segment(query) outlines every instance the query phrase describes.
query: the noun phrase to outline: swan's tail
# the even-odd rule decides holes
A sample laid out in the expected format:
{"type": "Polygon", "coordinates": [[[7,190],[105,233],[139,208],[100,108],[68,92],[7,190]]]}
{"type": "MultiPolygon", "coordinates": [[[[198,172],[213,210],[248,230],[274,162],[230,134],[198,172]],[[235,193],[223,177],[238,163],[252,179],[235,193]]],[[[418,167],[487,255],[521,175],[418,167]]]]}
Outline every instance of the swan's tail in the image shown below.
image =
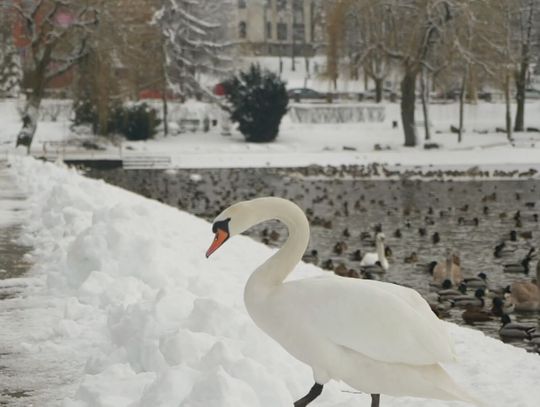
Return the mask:
{"type": "Polygon", "coordinates": [[[444,393],[449,399],[462,401],[478,407],[487,407],[486,403],[477,397],[472,395],[455,382],[449,374],[439,365],[436,374],[438,376],[436,381],[438,390],[443,393],[441,398],[444,398],[444,393]]]}

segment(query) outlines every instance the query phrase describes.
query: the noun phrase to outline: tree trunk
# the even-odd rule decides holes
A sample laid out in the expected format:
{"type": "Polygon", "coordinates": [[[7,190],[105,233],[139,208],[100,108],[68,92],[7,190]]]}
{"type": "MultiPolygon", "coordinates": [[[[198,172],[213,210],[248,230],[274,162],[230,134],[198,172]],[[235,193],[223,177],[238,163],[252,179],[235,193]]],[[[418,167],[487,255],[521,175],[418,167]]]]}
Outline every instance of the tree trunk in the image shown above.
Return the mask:
{"type": "Polygon", "coordinates": [[[20,145],[27,147],[27,154],[30,154],[30,149],[37,127],[39,111],[42,99],[41,91],[35,91],[28,95],[22,117],[23,126],[17,136],[16,147],[20,145]]]}
{"type": "Polygon", "coordinates": [[[423,112],[424,122],[425,136],[425,140],[430,140],[431,138],[430,130],[429,107],[428,97],[429,89],[427,85],[427,74],[424,68],[421,74],[421,99],[423,112]]]}
{"type": "Polygon", "coordinates": [[[168,125],[168,111],[167,90],[167,86],[166,84],[167,82],[165,78],[163,78],[162,95],[162,107],[164,132],[164,136],[167,136],[169,132],[168,125]]]}
{"type": "Polygon", "coordinates": [[[410,147],[416,146],[417,142],[417,138],[415,120],[415,98],[416,76],[416,72],[412,72],[407,69],[401,83],[401,91],[402,95],[401,102],[401,114],[402,122],[405,138],[405,146],[410,147]]]}
{"type": "Polygon", "coordinates": [[[526,61],[522,61],[519,71],[516,76],[516,97],[517,107],[514,127],[514,131],[524,131],[525,98],[526,83],[528,68],[528,64],[526,61]]]}
{"type": "Polygon", "coordinates": [[[505,93],[506,115],[505,114],[506,122],[506,127],[507,137],[510,142],[513,138],[512,135],[512,130],[511,109],[511,105],[510,86],[511,78],[510,69],[507,69],[505,73],[505,93]]]}
{"type": "Polygon", "coordinates": [[[367,91],[369,86],[369,78],[367,74],[366,75],[366,71],[364,68],[363,73],[364,87],[364,91],[367,91]]]}
{"type": "Polygon", "coordinates": [[[468,76],[467,99],[470,103],[476,104],[478,101],[478,83],[477,74],[475,66],[470,66],[468,70],[469,71],[468,76]]]}
{"type": "Polygon", "coordinates": [[[380,103],[382,101],[383,93],[383,79],[377,78],[374,79],[375,87],[375,101],[376,103],[380,103]]]}
{"type": "Polygon", "coordinates": [[[469,75],[469,64],[467,63],[463,74],[461,86],[460,91],[459,117],[458,138],[458,143],[461,143],[463,136],[464,111],[464,105],[466,89],[467,79],[469,75]]]}
{"type": "Polygon", "coordinates": [[[527,28],[525,40],[522,44],[521,51],[521,60],[520,69],[516,76],[517,106],[514,131],[524,131],[525,98],[526,94],[525,89],[526,89],[527,75],[529,67],[534,21],[533,17],[535,12],[535,0],[530,0],[528,6],[528,11],[527,28]]]}

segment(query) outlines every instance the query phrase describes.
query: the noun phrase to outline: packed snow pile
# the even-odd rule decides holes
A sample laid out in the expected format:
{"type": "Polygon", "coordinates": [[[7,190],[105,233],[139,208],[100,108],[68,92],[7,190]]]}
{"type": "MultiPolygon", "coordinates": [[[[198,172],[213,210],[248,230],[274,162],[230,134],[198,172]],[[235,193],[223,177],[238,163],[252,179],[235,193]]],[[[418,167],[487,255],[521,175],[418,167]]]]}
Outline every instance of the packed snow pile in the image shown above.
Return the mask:
{"type": "MultiPolygon", "coordinates": [[[[256,327],[247,314],[243,302],[243,289],[250,272],[271,254],[272,250],[246,237],[234,238],[208,260],[203,256],[213,237],[209,223],[189,214],[97,181],[87,179],[71,170],[25,158],[13,158],[11,170],[32,198],[25,231],[25,239],[34,246],[35,277],[46,279],[45,295],[61,298],[63,312],[52,327],[55,336],[41,338],[29,337],[25,346],[28,352],[38,352],[49,347],[66,348],[66,356],[75,346],[86,360],[77,390],[64,403],[65,407],[146,407],[169,406],[210,407],[265,407],[288,406],[307,392],[313,383],[310,369],[294,359],[256,327]]],[[[540,357],[486,337],[480,332],[449,325],[457,344],[459,363],[446,366],[451,375],[468,390],[491,406],[537,407],[539,399],[540,357]]],[[[323,407],[369,405],[369,396],[354,391],[341,383],[330,383],[313,405],[323,407]]],[[[382,406],[459,406],[463,403],[382,396],[382,406]]],[[[301,264],[294,276],[300,278],[323,272],[313,266],[301,264]]]]}

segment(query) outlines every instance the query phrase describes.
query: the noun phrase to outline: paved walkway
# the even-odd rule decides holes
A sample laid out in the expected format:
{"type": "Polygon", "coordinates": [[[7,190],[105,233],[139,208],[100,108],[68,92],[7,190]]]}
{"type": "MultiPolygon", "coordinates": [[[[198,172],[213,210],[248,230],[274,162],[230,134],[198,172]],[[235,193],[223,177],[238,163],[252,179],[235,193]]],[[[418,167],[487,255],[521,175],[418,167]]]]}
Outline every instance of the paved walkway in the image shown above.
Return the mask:
{"type": "Polygon", "coordinates": [[[24,217],[28,216],[26,196],[16,185],[7,168],[8,163],[0,158],[0,406],[21,407],[52,407],[61,406],[65,398],[75,392],[88,355],[81,354],[76,347],[68,345],[57,332],[61,325],[65,310],[65,299],[52,297],[44,289],[45,279],[30,272],[31,265],[30,248],[20,243],[20,239],[24,217]]]}
{"type": "Polygon", "coordinates": [[[19,242],[24,218],[26,214],[26,197],[17,186],[7,170],[7,162],[0,159],[0,406],[21,407],[37,407],[60,406],[64,397],[72,391],[74,371],[80,370],[80,361],[73,365],[73,360],[63,355],[62,350],[54,351],[39,348],[40,341],[50,335],[51,328],[61,317],[61,309],[54,298],[49,298],[41,294],[42,280],[27,275],[31,265],[27,255],[32,250],[19,242]]]}
{"type": "Polygon", "coordinates": [[[0,405],[12,406],[17,405],[31,405],[27,399],[32,392],[17,384],[21,378],[15,363],[20,358],[20,354],[14,349],[14,341],[18,335],[15,329],[16,311],[18,300],[26,286],[21,278],[31,265],[25,259],[25,254],[29,252],[29,248],[17,243],[21,230],[22,215],[24,217],[25,198],[6,171],[7,161],[0,161],[0,405]]]}

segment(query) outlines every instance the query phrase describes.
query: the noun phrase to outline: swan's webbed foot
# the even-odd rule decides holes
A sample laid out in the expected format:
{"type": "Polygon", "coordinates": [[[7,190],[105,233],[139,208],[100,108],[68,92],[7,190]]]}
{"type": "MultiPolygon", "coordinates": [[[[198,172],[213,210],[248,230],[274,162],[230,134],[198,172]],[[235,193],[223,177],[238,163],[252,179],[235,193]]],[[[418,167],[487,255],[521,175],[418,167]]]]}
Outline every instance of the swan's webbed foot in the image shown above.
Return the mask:
{"type": "Polygon", "coordinates": [[[372,401],[371,403],[371,407],[379,407],[380,399],[380,394],[371,394],[372,401]]]}
{"type": "Polygon", "coordinates": [[[323,389],[323,385],[316,383],[315,383],[310,390],[307,395],[303,397],[295,402],[294,403],[294,407],[305,407],[321,394],[323,389]]]}

